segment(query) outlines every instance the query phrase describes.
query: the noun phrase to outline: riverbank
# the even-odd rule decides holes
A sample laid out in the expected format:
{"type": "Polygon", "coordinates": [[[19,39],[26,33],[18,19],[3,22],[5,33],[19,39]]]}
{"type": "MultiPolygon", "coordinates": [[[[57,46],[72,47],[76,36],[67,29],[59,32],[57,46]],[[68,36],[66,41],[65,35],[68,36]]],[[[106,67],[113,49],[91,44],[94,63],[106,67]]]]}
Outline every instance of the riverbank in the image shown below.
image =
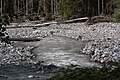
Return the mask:
{"type": "MultiPolygon", "coordinates": [[[[47,70],[49,69],[48,65],[43,65],[44,62],[43,59],[47,61],[47,62],[54,63],[55,61],[60,64],[71,65],[71,63],[75,63],[72,65],[77,65],[82,62],[79,61],[84,61],[84,59],[80,59],[83,58],[88,59],[88,56],[90,61],[98,62],[107,64],[115,62],[119,62],[120,60],[119,48],[120,48],[119,44],[120,36],[119,37],[120,31],[120,24],[118,23],[97,23],[92,25],[88,25],[85,23],[71,23],[69,24],[52,24],[47,26],[34,28],[30,27],[26,28],[23,27],[19,28],[11,28],[7,29],[7,31],[11,38],[37,38],[41,39],[41,41],[35,42],[12,42],[12,45],[4,44],[5,43],[0,44],[0,52],[2,53],[0,56],[0,60],[1,68],[4,67],[2,72],[0,75],[1,75],[1,78],[6,78],[3,80],[6,80],[10,78],[6,71],[6,68],[8,65],[13,66],[7,70],[10,72],[12,68],[13,69],[12,67],[18,67],[15,70],[15,71],[20,70],[20,66],[23,64],[27,65],[33,65],[30,67],[35,67],[35,73],[34,75],[34,69],[32,69],[33,71],[29,74],[24,74],[24,70],[23,72],[15,72],[19,74],[23,74],[22,79],[29,80],[36,80],[41,78],[36,78],[36,73],[40,70],[35,66],[37,65],[43,67],[41,66],[46,66],[48,68],[41,68],[40,73],[43,71],[41,70],[47,70]],[[81,48],[82,42],[86,44],[86,46],[81,48]],[[39,59],[41,62],[37,61],[36,58],[40,58],[39,59]],[[51,53],[47,52],[48,49],[49,51],[50,49],[51,53]],[[31,52],[32,49],[35,53],[31,52]],[[13,45],[13,43],[16,44],[18,45],[13,45]],[[43,49],[45,53],[41,53],[43,52],[43,49]],[[56,54],[55,51],[58,51],[56,54]],[[4,71],[5,73],[4,75],[3,73],[4,71]],[[80,53],[83,52],[82,54],[80,53]],[[38,56],[40,57],[35,57],[38,56]],[[37,48],[36,46],[37,44],[37,48]]],[[[59,69],[60,68],[54,68],[57,66],[52,66],[53,70],[51,68],[50,71],[51,71],[59,69]]],[[[43,80],[49,77],[49,73],[50,74],[53,72],[49,72],[47,76],[43,79],[40,80],[43,80]]],[[[25,70],[24,69],[24,65],[21,69],[25,70]]],[[[37,76],[41,76],[41,74],[37,74],[39,75],[37,76]]],[[[17,79],[20,80],[19,76],[17,79]]],[[[42,75],[47,75],[43,73],[42,75]]],[[[16,79],[14,78],[15,79],[10,79],[12,80],[16,79]]],[[[28,67],[29,68],[31,69],[32,68],[28,67]]],[[[27,72],[28,73],[29,73],[29,71],[27,72]]]]}
{"type": "Polygon", "coordinates": [[[4,65],[13,64],[18,65],[22,63],[27,63],[25,64],[34,63],[36,62],[32,59],[36,56],[29,51],[34,47],[28,47],[30,46],[24,47],[20,46],[22,47],[15,47],[9,44],[1,43],[0,44],[0,54],[1,52],[0,57],[0,65],[4,65]]]}
{"type": "Polygon", "coordinates": [[[41,80],[45,80],[49,78],[55,74],[60,71],[61,68],[57,67],[53,65],[43,65],[44,61],[39,61],[35,60],[36,56],[35,54],[31,52],[32,51],[30,50],[34,48],[29,46],[23,47],[25,46],[18,46],[20,47],[16,46],[17,47],[8,44],[2,43],[0,45],[0,80],[39,80],[37,79],[41,80]]]}
{"type": "Polygon", "coordinates": [[[55,36],[59,36],[71,38],[80,41],[91,41],[93,42],[88,43],[84,49],[83,48],[83,52],[86,54],[89,54],[91,56],[91,60],[96,61],[103,63],[119,62],[120,60],[119,48],[120,32],[120,24],[118,23],[110,23],[104,22],[106,23],[97,23],[92,25],[88,25],[85,23],[78,23],[60,24],[52,24],[47,26],[36,28],[38,29],[28,28],[8,29],[8,34],[9,32],[10,37],[15,38],[35,38],[44,39],[45,37],[54,35],[55,36]]]}
{"type": "Polygon", "coordinates": [[[94,68],[96,67],[92,68],[81,68],[71,67],[67,69],[64,69],[64,70],[60,72],[56,75],[48,79],[49,80],[119,80],[120,78],[120,66],[118,67],[114,67],[110,68],[112,67],[108,68],[107,67],[99,68],[94,68]]]}

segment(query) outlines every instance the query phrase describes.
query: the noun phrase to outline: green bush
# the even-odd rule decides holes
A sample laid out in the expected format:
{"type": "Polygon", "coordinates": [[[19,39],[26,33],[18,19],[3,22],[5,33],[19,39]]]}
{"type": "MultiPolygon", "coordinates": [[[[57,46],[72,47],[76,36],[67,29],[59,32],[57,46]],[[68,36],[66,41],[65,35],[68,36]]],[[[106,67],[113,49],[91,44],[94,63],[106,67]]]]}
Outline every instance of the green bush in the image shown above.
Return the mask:
{"type": "Polygon", "coordinates": [[[120,0],[113,0],[113,6],[114,10],[113,8],[114,12],[112,15],[112,18],[113,22],[120,22],[120,0]]]}
{"type": "Polygon", "coordinates": [[[113,18],[112,16],[113,22],[120,22],[120,9],[116,9],[118,10],[115,10],[113,16],[112,14],[113,18]]]}

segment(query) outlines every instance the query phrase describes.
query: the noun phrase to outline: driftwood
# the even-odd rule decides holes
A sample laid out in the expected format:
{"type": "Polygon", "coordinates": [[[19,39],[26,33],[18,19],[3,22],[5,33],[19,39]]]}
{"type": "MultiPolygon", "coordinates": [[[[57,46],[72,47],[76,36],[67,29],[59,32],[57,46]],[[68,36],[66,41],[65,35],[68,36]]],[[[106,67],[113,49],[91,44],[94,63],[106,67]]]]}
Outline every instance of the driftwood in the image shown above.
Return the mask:
{"type": "Polygon", "coordinates": [[[65,23],[69,23],[82,22],[86,22],[88,19],[88,17],[83,17],[85,18],[80,18],[69,20],[63,22],[65,23]]]}
{"type": "Polygon", "coordinates": [[[14,26],[10,26],[10,25],[6,27],[7,29],[12,28],[32,28],[30,27],[35,28],[40,27],[49,26],[51,24],[56,24],[58,23],[53,21],[51,22],[47,22],[39,24],[29,25],[24,25],[26,26],[23,25],[19,25],[21,24],[14,26]]]}
{"type": "Polygon", "coordinates": [[[35,26],[33,27],[45,26],[47,26],[51,24],[57,24],[57,22],[51,21],[53,22],[48,22],[40,24],[33,25],[35,26]]]}
{"type": "Polygon", "coordinates": [[[6,27],[7,29],[12,28],[30,28],[30,27],[34,28],[41,27],[48,26],[52,24],[58,24],[62,23],[60,24],[65,23],[69,23],[82,22],[86,22],[88,19],[88,17],[83,17],[85,18],[80,18],[69,20],[68,20],[61,22],[54,22],[56,21],[48,22],[40,23],[39,21],[35,22],[36,21],[30,23],[33,23],[33,25],[22,25],[26,23],[16,24],[14,25],[16,26],[12,26],[10,25],[6,27]],[[39,24],[34,24],[34,22],[37,23],[39,24]]]}
{"type": "Polygon", "coordinates": [[[10,41],[21,41],[25,42],[36,41],[40,41],[42,39],[34,38],[9,38],[10,41]]]}

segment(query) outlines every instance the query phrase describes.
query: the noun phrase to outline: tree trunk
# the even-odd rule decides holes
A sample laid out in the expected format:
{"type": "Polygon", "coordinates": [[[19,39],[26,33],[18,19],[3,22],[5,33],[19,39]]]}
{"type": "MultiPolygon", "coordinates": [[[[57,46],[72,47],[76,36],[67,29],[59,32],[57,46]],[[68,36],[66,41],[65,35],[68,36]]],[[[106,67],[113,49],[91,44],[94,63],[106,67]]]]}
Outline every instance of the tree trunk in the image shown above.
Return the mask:
{"type": "Polygon", "coordinates": [[[98,15],[100,15],[100,0],[98,0],[98,15]]]}
{"type": "Polygon", "coordinates": [[[19,7],[19,5],[20,4],[19,0],[18,1],[18,13],[20,8],[19,7]]]}
{"type": "Polygon", "coordinates": [[[26,0],[26,15],[28,15],[28,0],[26,0]]]}
{"type": "Polygon", "coordinates": [[[16,4],[16,0],[14,2],[14,13],[18,12],[17,11],[16,4]]]}
{"type": "Polygon", "coordinates": [[[3,8],[2,10],[3,7],[2,6],[2,0],[1,1],[1,17],[3,15],[2,12],[3,8]]]}
{"type": "Polygon", "coordinates": [[[23,10],[25,15],[25,10],[26,12],[25,7],[25,0],[23,0],[23,7],[24,9],[23,10]]]}
{"type": "Polygon", "coordinates": [[[39,15],[40,13],[40,0],[39,0],[38,9],[37,13],[38,12],[39,15]]]}
{"type": "Polygon", "coordinates": [[[28,13],[32,14],[33,12],[33,0],[29,0],[28,3],[28,13]]]}
{"type": "Polygon", "coordinates": [[[51,0],[51,14],[54,15],[54,11],[53,4],[53,0],[51,0]]]}
{"type": "Polygon", "coordinates": [[[101,15],[104,16],[104,0],[102,0],[102,6],[101,15]]]}
{"type": "Polygon", "coordinates": [[[56,0],[54,0],[54,16],[56,13],[56,0]]]}

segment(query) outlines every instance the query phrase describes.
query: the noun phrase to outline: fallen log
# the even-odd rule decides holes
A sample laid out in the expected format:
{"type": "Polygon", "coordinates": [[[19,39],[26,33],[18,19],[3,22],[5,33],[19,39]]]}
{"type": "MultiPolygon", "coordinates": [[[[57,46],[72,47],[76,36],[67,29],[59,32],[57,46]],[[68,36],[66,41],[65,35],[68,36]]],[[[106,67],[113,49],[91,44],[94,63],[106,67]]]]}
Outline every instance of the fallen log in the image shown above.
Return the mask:
{"type": "Polygon", "coordinates": [[[48,22],[40,24],[33,25],[35,26],[33,27],[45,26],[49,26],[51,24],[57,24],[57,22],[51,21],[53,22],[48,22]]]}
{"type": "Polygon", "coordinates": [[[86,22],[88,20],[88,17],[84,17],[84,18],[77,18],[77,19],[67,20],[62,22],[51,21],[51,22],[38,23],[38,24],[34,24],[34,22],[32,22],[33,23],[33,25],[30,25],[28,24],[28,25],[26,25],[27,23],[25,24],[25,23],[19,23],[19,24],[16,24],[14,23],[15,25],[12,26],[12,25],[9,25],[5,28],[10,29],[10,28],[30,28],[31,26],[32,28],[37,28],[37,27],[44,27],[44,26],[48,26],[52,24],[62,24],[62,23],[75,23],[75,22],[86,22]],[[25,24],[25,25],[24,24],[25,24]]]}
{"type": "Polygon", "coordinates": [[[86,22],[88,19],[88,17],[82,17],[84,18],[80,18],[69,20],[63,22],[65,23],[69,23],[82,22],[86,22]]]}
{"type": "Polygon", "coordinates": [[[41,27],[48,26],[52,24],[57,24],[57,22],[53,21],[51,22],[47,22],[39,24],[29,25],[21,25],[23,24],[19,25],[21,24],[13,26],[9,26],[5,27],[8,29],[13,28],[32,28],[30,27],[34,28],[41,27]]]}
{"type": "Polygon", "coordinates": [[[21,41],[25,42],[36,41],[40,41],[42,39],[36,38],[9,38],[10,41],[21,41]]]}

